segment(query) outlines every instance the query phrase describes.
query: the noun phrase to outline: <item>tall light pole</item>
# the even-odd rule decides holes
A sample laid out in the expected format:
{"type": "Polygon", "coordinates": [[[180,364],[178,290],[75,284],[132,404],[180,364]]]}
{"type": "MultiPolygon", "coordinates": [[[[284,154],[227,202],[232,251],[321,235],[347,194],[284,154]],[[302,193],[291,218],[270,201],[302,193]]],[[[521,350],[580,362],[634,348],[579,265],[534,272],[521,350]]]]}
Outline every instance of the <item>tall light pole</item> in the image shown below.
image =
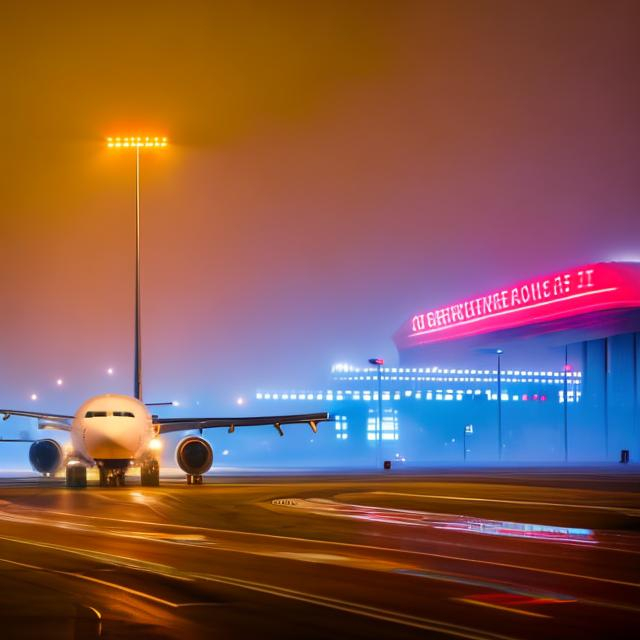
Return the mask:
{"type": "Polygon", "coordinates": [[[501,390],[501,356],[503,353],[503,349],[496,349],[497,359],[497,391],[498,421],[498,434],[499,460],[502,460],[502,451],[503,447],[502,440],[502,422],[501,399],[502,395],[501,390]]]}
{"type": "Polygon", "coordinates": [[[141,348],[141,327],[140,312],[141,308],[140,265],[140,149],[155,149],[168,147],[167,137],[147,137],[107,137],[107,147],[114,149],[135,149],[136,169],[135,212],[135,226],[136,230],[135,243],[135,305],[134,338],[134,397],[141,401],[142,398],[142,371],[141,348]]]}
{"type": "Polygon", "coordinates": [[[564,462],[568,463],[568,379],[568,375],[572,368],[568,361],[568,346],[565,345],[563,381],[563,394],[564,398],[563,407],[563,425],[564,447],[564,462]]]}
{"type": "Polygon", "coordinates": [[[368,363],[377,366],[378,378],[378,416],[376,458],[376,467],[378,467],[382,441],[382,426],[383,422],[382,405],[381,378],[381,371],[384,361],[382,358],[370,358],[368,363]]]}

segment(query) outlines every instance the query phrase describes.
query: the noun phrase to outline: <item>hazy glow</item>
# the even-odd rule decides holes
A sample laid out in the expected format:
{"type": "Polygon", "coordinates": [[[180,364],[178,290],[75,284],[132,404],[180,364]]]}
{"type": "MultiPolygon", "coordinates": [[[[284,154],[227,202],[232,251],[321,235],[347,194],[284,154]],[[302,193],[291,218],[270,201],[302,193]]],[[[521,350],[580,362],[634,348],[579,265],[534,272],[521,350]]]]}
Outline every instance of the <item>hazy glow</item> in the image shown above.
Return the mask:
{"type": "Polygon", "coordinates": [[[30,397],[30,398],[32,401],[36,401],[38,399],[38,395],[36,393],[32,393],[30,397]]]}
{"type": "MultiPolygon", "coordinates": [[[[390,335],[422,303],[433,309],[535,274],[613,257],[640,258],[640,149],[637,126],[640,3],[580,3],[580,13],[549,1],[537,3],[483,3],[407,2],[225,3],[222,15],[219,2],[165,3],[150,15],[147,3],[110,3],[108,12],[95,3],[10,3],[9,17],[0,21],[5,84],[10,99],[1,103],[5,126],[0,172],[2,250],[0,288],[3,303],[0,380],[0,407],[29,407],[71,415],[86,398],[106,392],[131,394],[134,281],[133,156],[141,153],[142,306],[144,394],[149,399],[179,398],[185,414],[226,415],[248,411],[256,392],[280,395],[261,400],[256,410],[322,409],[354,402],[326,380],[331,363],[356,362],[361,374],[377,387],[369,356],[383,357],[383,390],[393,387],[397,354],[390,335]],[[65,371],[64,385],[49,393],[60,370],[65,371]],[[45,389],[43,400],[29,401],[32,388],[45,389]]],[[[232,435],[234,463],[300,464],[300,456],[320,456],[322,427],[313,447],[307,447],[308,430],[246,430],[232,435]]],[[[557,411],[557,385],[546,388],[547,403],[523,402],[534,411],[557,411]]],[[[561,356],[550,362],[530,362],[528,369],[561,369],[561,356]]],[[[434,442],[443,442],[453,434],[444,423],[433,431],[434,442]]],[[[471,421],[460,404],[455,434],[471,421]]],[[[533,454],[554,434],[543,434],[529,446],[533,454]]],[[[164,406],[163,417],[179,417],[183,410],[164,406]]],[[[484,403],[489,384],[478,385],[478,404],[484,403]]],[[[357,443],[356,423],[351,425],[346,444],[357,443]]],[[[6,446],[0,462],[16,468],[6,446]]],[[[373,458],[367,443],[351,450],[373,458]]],[[[496,369],[495,352],[481,368],[496,369]]],[[[445,357],[421,365],[449,364],[445,357]]],[[[512,366],[508,348],[501,365],[512,366]]],[[[424,375],[452,377],[437,370],[424,375]]]]}
{"type": "Polygon", "coordinates": [[[58,386],[62,386],[63,384],[63,380],[60,378],[59,377],[56,381],[56,385],[58,386]]]}
{"type": "Polygon", "coordinates": [[[149,444],[149,449],[153,451],[158,451],[162,449],[162,443],[160,439],[156,438],[152,439],[149,444]]]}
{"type": "Polygon", "coordinates": [[[107,369],[107,374],[109,375],[113,375],[114,373],[114,369],[110,367],[110,368],[107,369]]]}

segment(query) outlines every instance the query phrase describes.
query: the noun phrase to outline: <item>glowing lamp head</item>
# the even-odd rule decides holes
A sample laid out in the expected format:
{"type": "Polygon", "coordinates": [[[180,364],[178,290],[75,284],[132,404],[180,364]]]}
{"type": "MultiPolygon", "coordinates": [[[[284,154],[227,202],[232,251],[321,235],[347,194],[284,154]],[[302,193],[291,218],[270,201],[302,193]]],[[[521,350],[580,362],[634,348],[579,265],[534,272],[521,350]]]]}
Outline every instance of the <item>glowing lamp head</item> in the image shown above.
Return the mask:
{"type": "Polygon", "coordinates": [[[107,148],[166,148],[168,145],[168,141],[167,137],[151,136],[130,136],[126,137],[107,137],[107,148]]]}
{"type": "Polygon", "coordinates": [[[152,451],[160,451],[162,448],[162,442],[157,438],[155,438],[150,441],[149,445],[149,449],[152,451]]]}
{"type": "Polygon", "coordinates": [[[38,399],[38,395],[36,393],[32,393],[30,397],[30,398],[32,401],[36,401],[38,399]]]}
{"type": "Polygon", "coordinates": [[[56,385],[58,386],[62,386],[63,384],[63,380],[60,378],[59,377],[56,381],[56,385]]]}

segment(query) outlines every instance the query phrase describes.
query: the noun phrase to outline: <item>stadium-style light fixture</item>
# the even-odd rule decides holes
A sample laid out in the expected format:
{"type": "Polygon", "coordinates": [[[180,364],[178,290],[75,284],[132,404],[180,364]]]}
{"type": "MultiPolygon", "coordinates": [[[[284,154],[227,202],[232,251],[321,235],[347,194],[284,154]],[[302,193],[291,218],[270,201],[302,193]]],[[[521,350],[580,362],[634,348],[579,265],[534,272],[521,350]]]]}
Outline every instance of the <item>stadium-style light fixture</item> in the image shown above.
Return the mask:
{"type": "Polygon", "coordinates": [[[136,215],[135,219],[136,225],[136,260],[135,293],[134,366],[134,397],[141,401],[142,397],[142,372],[141,349],[140,294],[140,151],[146,149],[153,149],[166,148],[168,144],[167,137],[153,136],[113,136],[107,138],[107,147],[111,149],[135,149],[136,178],[135,209],[136,215]]]}
{"type": "Polygon", "coordinates": [[[140,136],[130,136],[126,137],[107,137],[107,146],[110,148],[163,148],[168,146],[168,142],[167,137],[149,136],[142,137],[140,136]]]}

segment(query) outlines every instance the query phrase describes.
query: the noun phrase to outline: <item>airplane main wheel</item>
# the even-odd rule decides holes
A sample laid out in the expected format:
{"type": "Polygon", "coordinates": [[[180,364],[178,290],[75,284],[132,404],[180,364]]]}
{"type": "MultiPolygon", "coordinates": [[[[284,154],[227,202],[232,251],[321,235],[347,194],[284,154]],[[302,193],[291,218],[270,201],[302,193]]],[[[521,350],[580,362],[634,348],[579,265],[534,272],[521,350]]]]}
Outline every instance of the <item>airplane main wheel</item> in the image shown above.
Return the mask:
{"type": "Polygon", "coordinates": [[[87,468],[79,463],[74,465],[67,465],[66,470],[66,486],[69,488],[86,488],[87,484],[86,474],[87,468]]]}
{"type": "Polygon", "coordinates": [[[157,460],[152,460],[144,463],[141,466],[141,486],[159,486],[159,464],[157,460]]]}

